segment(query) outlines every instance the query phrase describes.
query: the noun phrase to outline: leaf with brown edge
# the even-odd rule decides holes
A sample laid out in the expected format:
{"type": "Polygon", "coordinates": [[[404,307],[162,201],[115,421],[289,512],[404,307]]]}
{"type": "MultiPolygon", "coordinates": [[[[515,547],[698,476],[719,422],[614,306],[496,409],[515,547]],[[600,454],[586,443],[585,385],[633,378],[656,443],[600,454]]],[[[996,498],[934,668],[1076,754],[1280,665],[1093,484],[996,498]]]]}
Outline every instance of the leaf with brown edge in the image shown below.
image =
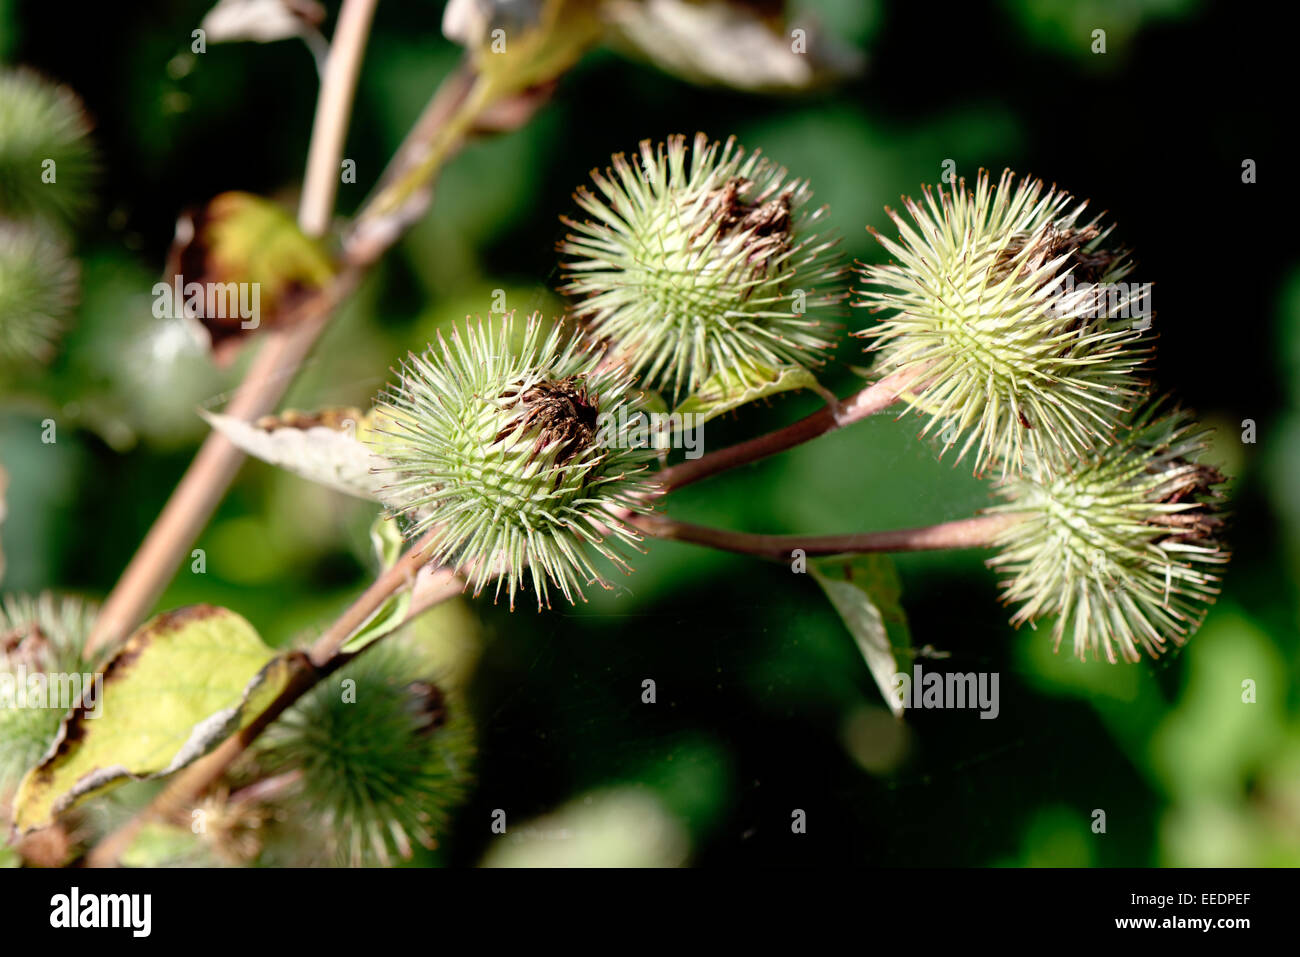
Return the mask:
{"type": "Polygon", "coordinates": [[[136,632],[104,668],[100,693],[83,695],[65,718],[49,752],[21,781],[13,801],[13,824],[21,834],[49,824],[56,815],[97,793],[126,782],[168,774],[192,762],[261,713],[285,685],[292,672],[291,662],[265,645],[251,625],[233,611],[208,605],[196,605],[159,615],[136,632]]]}
{"type": "Polygon", "coordinates": [[[338,270],[322,244],[302,234],[292,216],[272,202],[248,193],[226,192],[212,199],[205,208],[181,215],[163,279],[155,288],[155,312],[161,303],[171,306],[168,315],[192,317],[206,330],[218,361],[227,360],[244,335],[282,324],[295,307],[324,287],[338,270]]]}
{"type": "Polygon", "coordinates": [[[354,409],[333,409],[312,413],[287,411],[277,416],[265,416],[253,424],[227,415],[200,411],[200,415],[215,429],[246,453],[301,477],[347,494],[370,500],[384,501],[383,491],[388,481],[383,472],[391,466],[387,459],[373,451],[367,439],[375,428],[374,414],[354,409]]]}

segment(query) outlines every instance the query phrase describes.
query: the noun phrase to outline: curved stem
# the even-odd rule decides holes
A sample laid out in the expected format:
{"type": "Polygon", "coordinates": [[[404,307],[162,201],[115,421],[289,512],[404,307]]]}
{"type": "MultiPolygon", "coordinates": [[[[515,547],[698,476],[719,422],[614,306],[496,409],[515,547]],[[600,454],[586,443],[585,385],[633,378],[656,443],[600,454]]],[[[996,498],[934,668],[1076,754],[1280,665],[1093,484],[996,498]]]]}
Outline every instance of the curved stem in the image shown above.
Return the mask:
{"type": "Polygon", "coordinates": [[[715,474],[762,459],[863,419],[893,405],[922,370],[918,368],[900,371],[866,387],[835,405],[829,405],[791,425],[775,431],[664,469],[652,477],[664,492],[673,491],[715,474]]]}
{"type": "Polygon", "coordinates": [[[355,216],[344,239],[344,245],[349,262],[372,263],[411,224],[422,216],[432,200],[431,184],[437,171],[457,150],[472,129],[475,120],[491,103],[490,88],[466,61],[444,79],[382,174],[376,187],[355,216]]]}
{"type": "Polygon", "coordinates": [[[797,548],[809,557],[875,552],[896,552],[990,547],[1000,532],[1022,519],[1014,512],[963,519],[926,527],[840,535],[770,535],[739,532],[686,523],[658,515],[637,516],[631,522],[653,537],[690,543],[776,561],[789,560],[797,548]]]}
{"type": "MultiPolygon", "coordinates": [[[[416,575],[426,563],[439,530],[436,526],[425,533],[350,606],[312,646],[309,655],[312,665],[318,669],[326,667],[341,654],[341,648],[352,634],[392,595],[404,587],[414,585],[416,575]]],[[[443,569],[436,573],[443,581],[433,589],[441,595],[442,600],[460,591],[461,587],[451,569],[443,569]]]]}

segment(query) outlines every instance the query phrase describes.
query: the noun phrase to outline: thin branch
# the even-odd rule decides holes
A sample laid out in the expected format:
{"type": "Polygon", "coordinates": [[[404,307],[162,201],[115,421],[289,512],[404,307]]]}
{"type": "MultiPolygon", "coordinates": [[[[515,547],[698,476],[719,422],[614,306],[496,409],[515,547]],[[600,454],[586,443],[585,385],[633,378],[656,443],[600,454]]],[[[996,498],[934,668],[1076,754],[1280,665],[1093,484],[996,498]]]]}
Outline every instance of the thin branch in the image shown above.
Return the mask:
{"type": "Polygon", "coordinates": [[[290,790],[297,785],[303,776],[301,769],[294,769],[280,774],[258,780],[229,794],[227,801],[229,807],[234,808],[246,805],[254,805],[268,802],[290,790]]]}
{"type": "Polygon", "coordinates": [[[898,400],[921,370],[910,369],[898,372],[866,387],[835,405],[829,405],[789,426],[694,459],[681,462],[656,473],[652,478],[664,492],[672,491],[723,471],[742,466],[791,448],[880,412],[898,400]]]}
{"type": "Polygon", "coordinates": [[[1022,519],[1020,515],[1009,513],[975,517],[924,527],[876,532],[823,536],[754,534],[707,527],[679,521],[660,515],[635,516],[632,523],[653,537],[690,543],[776,561],[789,561],[797,548],[810,557],[876,552],[897,552],[990,547],[999,533],[1022,519]]]}
{"type": "MultiPolygon", "coordinates": [[[[275,700],[248,725],[220,743],[214,750],[176,774],[146,808],[100,841],[85,858],[87,867],[114,867],[149,819],[171,820],[208,790],[263,731],[318,682],[357,656],[340,650],[347,640],[398,590],[413,585],[428,556],[437,530],[427,532],[348,607],[307,652],[295,651],[288,656],[289,674],[287,684],[275,700]]],[[[420,601],[411,607],[398,628],[409,623],[422,612],[462,591],[462,583],[450,570],[438,570],[436,582],[427,587],[420,601]]]]}
{"type": "Polygon", "coordinates": [[[417,573],[412,589],[411,601],[406,614],[407,620],[414,619],[427,610],[457,593],[464,591],[465,585],[464,577],[469,571],[468,567],[462,569],[460,575],[452,574],[449,569],[427,565],[417,573]]]}
{"type": "Polygon", "coordinates": [[[466,59],[441,83],[387,166],[373,191],[355,217],[344,240],[346,255],[350,262],[368,264],[374,261],[412,224],[422,217],[432,200],[432,184],[435,172],[459,149],[473,125],[474,119],[489,103],[482,95],[487,91],[466,59]]]}
{"type": "MultiPolygon", "coordinates": [[[[429,559],[429,553],[440,530],[436,527],[429,530],[368,588],[312,646],[309,657],[314,667],[319,669],[327,667],[341,652],[341,648],[356,630],[362,626],[389,597],[404,587],[414,586],[417,574],[429,559]]],[[[461,588],[453,571],[445,569],[439,571],[442,579],[441,585],[435,589],[439,601],[459,592],[461,588]]]]}
{"type": "Polygon", "coordinates": [[[341,177],[341,157],[355,93],[356,84],[377,0],[344,0],[329,50],[317,103],[298,218],[300,227],[307,236],[323,236],[328,230],[341,177]]]}

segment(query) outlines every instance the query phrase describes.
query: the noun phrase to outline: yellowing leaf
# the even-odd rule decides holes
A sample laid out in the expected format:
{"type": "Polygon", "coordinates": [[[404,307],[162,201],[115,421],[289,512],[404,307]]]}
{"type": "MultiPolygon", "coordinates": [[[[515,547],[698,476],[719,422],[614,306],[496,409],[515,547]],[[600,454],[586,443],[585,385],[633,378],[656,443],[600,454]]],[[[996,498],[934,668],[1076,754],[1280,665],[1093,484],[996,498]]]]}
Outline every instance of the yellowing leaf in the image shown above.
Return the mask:
{"type": "Polygon", "coordinates": [[[280,324],[286,315],[302,300],[328,284],[337,268],[322,244],[302,234],[292,216],[272,202],[248,193],[228,192],[214,197],[204,209],[183,215],[178,222],[164,280],[155,288],[160,302],[170,305],[171,315],[192,314],[207,331],[219,359],[228,356],[224,346],[250,332],[280,324]]]}
{"type": "Polygon", "coordinates": [[[600,37],[602,25],[591,0],[453,0],[445,7],[442,27],[445,37],[466,47],[479,73],[498,94],[505,95],[553,80],[573,65],[600,37]]]}
{"type": "Polygon", "coordinates": [[[18,831],[28,831],[49,824],[56,815],[94,794],[129,780],[164,775],[184,767],[260,713],[282,688],[290,673],[289,663],[266,646],[248,621],[226,609],[199,604],[160,615],[136,632],[104,669],[100,700],[88,695],[67,714],[49,753],[21,781],[13,803],[13,822],[18,831]]]}
{"type": "Polygon", "coordinates": [[[809,571],[823,589],[855,640],[886,702],[895,715],[902,715],[903,705],[894,689],[893,676],[899,672],[897,656],[910,651],[910,635],[899,599],[901,588],[894,566],[887,556],[871,554],[844,560],[828,560],[809,564],[809,571]]]}
{"type": "Polygon", "coordinates": [[[799,366],[788,366],[775,368],[757,366],[741,370],[723,370],[709,377],[694,394],[685,399],[676,412],[698,416],[697,425],[749,402],[790,390],[817,387],[817,380],[809,370],[799,366]]]}

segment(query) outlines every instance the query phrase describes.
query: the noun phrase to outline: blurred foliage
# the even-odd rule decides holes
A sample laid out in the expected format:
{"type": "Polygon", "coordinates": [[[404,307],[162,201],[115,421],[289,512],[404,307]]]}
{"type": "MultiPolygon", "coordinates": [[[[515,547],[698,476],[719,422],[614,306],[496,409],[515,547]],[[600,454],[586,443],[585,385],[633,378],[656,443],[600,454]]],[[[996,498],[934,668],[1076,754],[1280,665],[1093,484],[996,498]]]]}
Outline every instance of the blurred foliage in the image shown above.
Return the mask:
{"type": "MultiPolygon", "coordinates": [[[[852,640],[812,579],[790,569],[671,543],[653,543],[617,591],[544,615],[461,599],[437,611],[439,631],[484,633],[482,644],[428,652],[464,678],[479,732],[478,781],[453,817],[435,860],[453,863],[615,862],[1100,865],[1300,863],[1300,258],[1277,226],[1286,173],[1277,117],[1260,97],[1223,101],[1222,86],[1261,94],[1292,33],[1218,7],[1179,0],[1137,3],[1018,0],[964,6],[959,25],[918,4],[804,0],[805,7],[868,55],[866,75],[842,90],[787,100],[695,88],[603,49],[586,56],[524,129],[469,145],[443,175],[432,211],[372,274],[326,333],[284,407],[367,405],[406,350],[418,350],[451,319],[492,310],[497,289],[512,310],[558,312],[554,249],[573,189],[613,153],[676,132],[733,133],[810,180],[850,258],[881,259],[864,226],[886,227],[884,206],[938,178],[947,159],[964,175],[1009,165],[1095,199],[1139,257],[1135,280],[1156,282],[1157,380],[1223,428],[1221,461],[1232,463],[1235,555],[1220,603],[1186,649],[1159,662],[1116,668],[1053,655],[1046,633],[1011,630],[978,553],[907,554],[898,560],[913,643],[950,655],[923,661],[926,669],[1000,672],[1001,715],[989,722],[970,712],[920,711],[895,724],[852,640]],[[508,844],[490,829],[498,808],[522,831],[508,844]],[[1109,30],[1105,56],[1088,49],[1093,28],[1109,30]],[[1240,183],[1245,157],[1259,162],[1260,183],[1240,183]],[[807,812],[807,834],[791,833],[793,810],[807,812]],[[642,704],[643,680],[656,681],[657,703],[642,704]],[[1241,441],[1249,418],[1258,444],[1241,441]]],[[[153,0],[138,8],[84,7],[72,32],[60,7],[0,2],[0,55],[69,84],[87,101],[103,163],[97,208],[77,237],[83,298],[51,366],[9,390],[0,409],[0,461],[9,473],[5,591],[60,587],[100,598],[111,587],[205,434],[195,406],[219,406],[249,357],[221,370],[148,307],[179,212],[226,190],[247,190],[291,205],[302,172],[317,83],[310,54],[298,43],[215,45],[195,56],[188,40],[207,4],[153,0]],[[44,417],[58,419],[58,442],[39,441],[44,417]]],[[[183,567],[158,607],[206,601],[244,614],[272,646],[318,631],[369,581],[372,507],[250,461],[201,538],[206,574],[183,567]]],[[[990,502],[987,486],[935,459],[914,418],[877,417],[772,460],[681,491],[670,506],[681,519],[770,532],[866,530],[957,519],[990,502]]],[[[357,183],[340,186],[340,215],[353,211],[458,51],[440,36],[437,4],[380,5],[344,155],[356,161],[357,183]]],[[[709,422],[705,448],[717,448],[812,411],[817,397],[794,392],[709,422]]],[[[845,393],[867,361],[847,337],[826,384],[845,393]]]]}
{"type": "Polygon", "coordinates": [[[1187,17],[1201,6],[1200,0],[1004,0],[1004,6],[1028,40],[1062,55],[1090,62],[1097,68],[1109,68],[1113,61],[1094,57],[1092,47],[1094,30],[1104,30],[1108,53],[1112,43],[1121,58],[1133,49],[1134,36],[1144,25],[1187,17]]]}

